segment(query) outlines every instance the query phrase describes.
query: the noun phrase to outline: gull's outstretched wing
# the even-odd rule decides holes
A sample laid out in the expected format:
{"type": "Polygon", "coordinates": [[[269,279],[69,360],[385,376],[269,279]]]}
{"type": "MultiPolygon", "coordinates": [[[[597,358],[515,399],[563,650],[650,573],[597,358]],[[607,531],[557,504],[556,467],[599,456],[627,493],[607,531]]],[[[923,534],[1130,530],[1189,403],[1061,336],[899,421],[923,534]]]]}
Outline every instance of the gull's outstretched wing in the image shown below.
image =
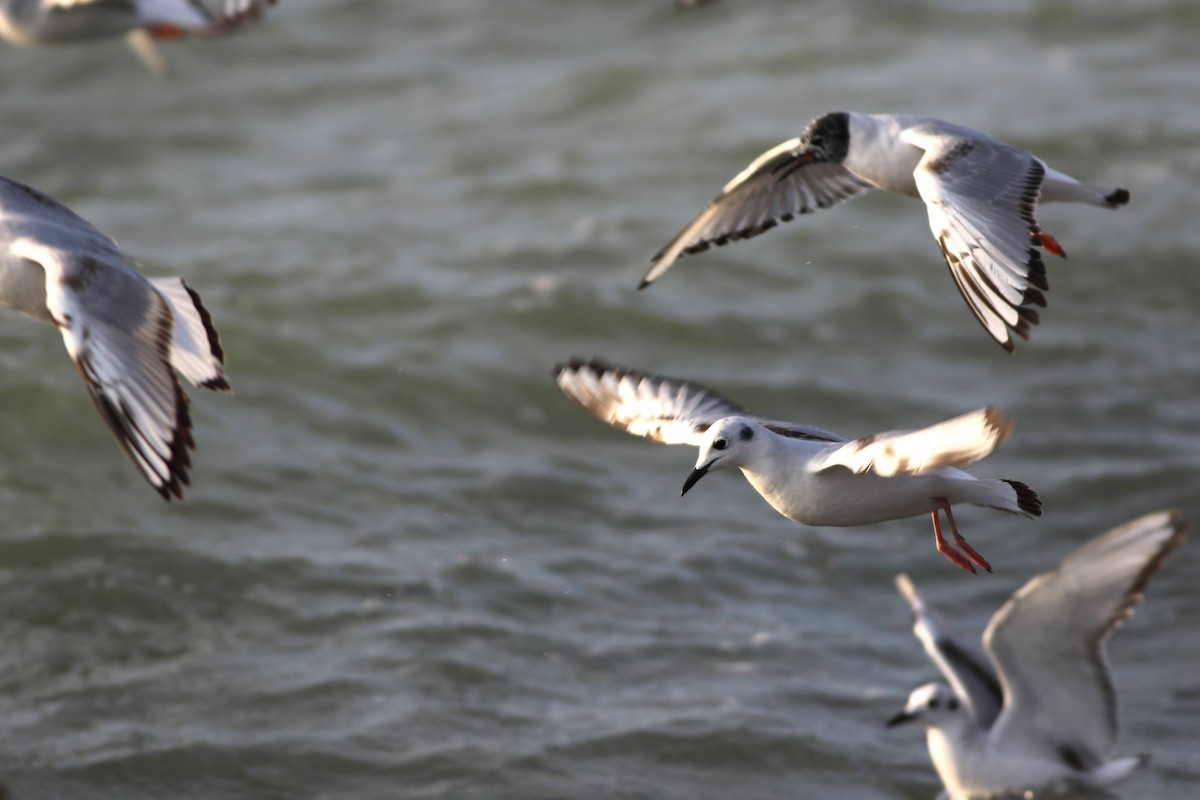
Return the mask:
{"type": "Polygon", "coordinates": [[[11,243],[23,239],[53,243],[54,247],[62,251],[90,253],[98,258],[125,261],[125,257],[114,241],[61,203],[37,190],[15,181],[0,177],[0,240],[11,243]]]}
{"type": "Polygon", "coordinates": [[[844,467],[856,473],[871,471],[883,477],[922,474],[940,467],[961,467],[975,462],[986,456],[1010,434],[1013,424],[995,405],[922,429],[911,431],[893,431],[870,435],[850,442],[811,464],[811,470],[820,471],[835,467],[844,467]]]}
{"type": "Polygon", "coordinates": [[[652,265],[638,288],[644,288],[668,270],[679,257],[757,235],[796,216],[831,206],[869,190],[872,186],[839,164],[811,161],[798,137],[784,142],[762,154],[723,188],[721,192],[652,259],[652,265]]]}
{"type": "Polygon", "coordinates": [[[994,615],[984,635],[984,643],[998,670],[1007,700],[991,736],[994,746],[1009,753],[1058,751],[1067,762],[1086,770],[1103,764],[1113,749],[1118,731],[1116,698],[1105,651],[1105,639],[1130,614],[1165,557],[1183,541],[1185,527],[1176,511],[1163,511],[1139,518],[1100,536],[1073,553],[1056,568],[1029,581],[994,615]]]}
{"type": "Polygon", "coordinates": [[[189,448],[194,446],[187,398],[175,376],[170,362],[174,320],[168,303],[148,281],[127,264],[67,252],[26,240],[13,247],[14,254],[40,264],[46,272],[46,307],[62,335],[67,350],[78,369],[97,408],[127,457],[164,499],[181,498],[190,465],[189,448]]]}
{"type": "Polygon", "coordinates": [[[1034,216],[1046,170],[1043,163],[1027,152],[991,139],[974,139],[947,133],[931,125],[919,125],[902,132],[902,139],[926,151],[914,174],[917,188],[926,205],[931,230],[965,302],[991,336],[1010,353],[1014,348],[1011,331],[1028,340],[1030,326],[1040,320],[1032,306],[1046,306],[1043,291],[1048,290],[1045,267],[1037,247],[1045,241],[1034,216]]]}
{"type": "Polygon", "coordinates": [[[556,381],[568,398],[597,418],[615,427],[660,443],[700,446],[704,440],[703,434],[718,420],[732,415],[754,418],[779,435],[823,441],[841,442],[843,438],[819,429],[790,423],[760,420],[738,405],[699,383],[646,373],[613,365],[596,358],[588,360],[576,359],[555,368],[556,381]]]}
{"type": "Polygon", "coordinates": [[[635,435],[666,444],[690,444],[698,447],[703,440],[703,433],[715,422],[727,416],[746,415],[745,409],[700,384],[626,369],[595,358],[589,360],[575,359],[555,369],[557,383],[568,398],[600,420],[635,435]]]}
{"type": "Polygon", "coordinates": [[[130,461],[164,498],[181,497],[190,464],[188,448],[193,447],[188,401],[171,368],[174,362],[189,378],[210,389],[229,390],[221,366],[223,359],[219,337],[198,297],[178,279],[159,279],[162,291],[140,274],[113,241],[66,207],[34,189],[0,177],[0,245],[7,249],[6,258],[24,259],[41,267],[44,277],[44,297],[21,283],[0,288],[13,293],[4,300],[15,309],[56,324],[99,412],[130,461]],[[172,310],[174,302],[183,310],[178,318],[172,310]]]}
{"type": "Polygon", "coordinates": [[[1000,711],[1003,699],[999,678],[986,655],[977,647],[954,638],[936,613],[925,604],[907,575],[901,574],[895,580],[897,589],[910,605],[914,634],[922,644],[925,651],[944,676],[961,702],[969,709],[981,728],[986,729],[992,725],[1000,711]]]}

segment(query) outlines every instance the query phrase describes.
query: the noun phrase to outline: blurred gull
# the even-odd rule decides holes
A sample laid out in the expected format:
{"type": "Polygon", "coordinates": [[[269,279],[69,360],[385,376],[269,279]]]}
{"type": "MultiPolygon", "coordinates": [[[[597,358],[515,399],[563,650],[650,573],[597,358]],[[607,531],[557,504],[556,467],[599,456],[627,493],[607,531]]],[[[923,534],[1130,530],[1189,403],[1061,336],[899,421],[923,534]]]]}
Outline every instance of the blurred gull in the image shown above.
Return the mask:
{"type": "Polygon", "coordinates": [[[601,360],[575,360],[556,368],[557,383],[567,397],[603,422],[656,442],[697,446],[700,451],[696,466],[683,485],[683,494],[710,471],[737,466],[772,508],[798,523],[817,526],[855,526],[931,513],[937,549],[960,568],[974,572],[972,562],[990,571],[990,565],[959,534],[951,510],[952,503],[968,503],[1034,517],[1042,514],[1040,497],[1025,484],[1010,480],[979,480],[957,468],[981,460],[1009,435],[1013,424],[995,407],[981,409],[925,429],[874,434],[852,441],[815,427],[761,419],[702,385],[613,366],[601,360]],[[959,552],[944,539],[938,513],[944,511],[959,552]]]}
{"type": "Polygon", "coordinates": [[[1129,777],[1147,762],[1147,756],[1112,758],[1118,732],[1116,698],[1105,649],[1106,638],[1130,614],[1164,558],[1183,541],[1185,527],[1174,511],[1163,511],[1134,520],[1095,539],[1066,558],[1058,567],[1031,580],[1011,597],[992,618],[982,638],[985,652],[952,638],[937,615],[925,605],[906,575],[897,576],[897,586],[912,608],[915,634],[951,686],[932,682],[913,691],[904,710],[888,721],[889,727],[914,720],[926,726],[929,752],[946,790],[942,796],[958,800],[1071,783],[1105,787],[1129,777]]]}
{"type": "Polygon", "coordinates": [[[0,306],[55,324],[98,410],[127,457],[164,499],[182,498],[182,485],[188,484],[189,448],[194,447],[187,397],[175,376],[172,367],[194,384],[214,391],[230,391],[223,370],[224,357],[218,333],[199,297],[180,277],[146,279],[115,242],[61,204],[28,186],[0,177],[0,306]]]}
{"type": "Polygon", "coordinates": [[[257,18],[265,4],[273,4],[275,0],[224,0],[220,13],[215,13],[199,0],[0,0],[0,35],[16,45],[33,46],[72,43],[125,35],[130,45],[151,71],[162,74],[165,64],[154,42],[155,38],[176,38],[186,35],[218,36],[229,33],[245,21],[257,18]]]}
{"type": "Polygon", "coordinates": [[[683,255],[755,236],[796,215],[831,206],[876,187],[924,200],[932,233],[969,308],[995,341],[1011,352],[1014,348],[1011,331],[1028,340],[1029,326],[1038,322],[1037,312],[1029,306],[1045,306],[1043,291],[1049,290],[1044,265],[1035,245],[1064,258],[1066,253],[1033,219],[1038,202],[1080,202],[1114,209],[1128,202],[1130,193],[1124,188],[1083,184],[1050,168],[1035,155],[964,127],[927,117],[834,112],[813,119],[799,137],[786,141],[761,155],[722,189],[721,193],[656,255],[639,288],[647,287],[683,255]]]}

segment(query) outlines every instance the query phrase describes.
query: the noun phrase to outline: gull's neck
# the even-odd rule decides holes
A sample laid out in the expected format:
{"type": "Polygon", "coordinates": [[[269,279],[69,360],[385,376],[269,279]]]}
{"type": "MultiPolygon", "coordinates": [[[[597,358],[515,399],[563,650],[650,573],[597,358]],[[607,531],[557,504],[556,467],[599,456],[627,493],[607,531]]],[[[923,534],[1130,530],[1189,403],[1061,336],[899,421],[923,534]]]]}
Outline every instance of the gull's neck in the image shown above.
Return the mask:
{"type": "Polygon", "coordinates": [[[842,164],[851,172],[885,190],[918,196],[913,172],[925,152],[905,142],[900,137],[900,132],[914,122],[915,118],[892,115],[873,115],[850,112],[849,117],[850,146],[842,164]]]}
{"type": "Polygon", "coordinates": [[[807,473],[807,462],[817,454],[829,448],[831,443],[783,436],[760,427],[752,457],[744,460],[739,466],[746,478],[772,507],[785,516],[794,518],[791,506],[797,480],[807,473]]]}
{"type": "Polygon", "coordinates": [[[980,765],[986,757],[987,733],[965,711],[942,724],[927,727],[927,743],[932,762],[948,793],[953,798],[964,798],[970,795],[973,782],[971,764],[980,765]]]}

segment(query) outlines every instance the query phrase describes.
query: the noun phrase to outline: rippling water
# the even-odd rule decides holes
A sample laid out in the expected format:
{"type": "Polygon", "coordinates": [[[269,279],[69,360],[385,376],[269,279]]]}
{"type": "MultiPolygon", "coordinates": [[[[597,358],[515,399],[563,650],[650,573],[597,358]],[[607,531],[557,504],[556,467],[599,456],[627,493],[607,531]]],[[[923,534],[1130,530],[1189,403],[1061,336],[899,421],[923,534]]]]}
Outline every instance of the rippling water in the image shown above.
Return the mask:
{"type": "MultiPolygon", "coordinates": [[[[121,44],[34,51],[0,48],[0,172],[50,192],[116,238],[154,274],[183,274],[202,294],[224,335],[235,396],[192,392],[198,449],[187,503],[164,505],[124,461],[96,416],[54,330],[6,314],[0,322],[0,776],[18,798],[928,798],[939,790],[919,733],[881,728],[914,685],[933,678],[890,579],[905,570],[970,633],[1021,582],[1112,525],[1165,506],[1199,520],[1200,200],[1200,6],[1193,2],[759,2],[732,0],[680,14],[667,1],[283,0],[265,23],[232,39],[169,45],[170,79],[152,79],[121,44]],[[993,133],[1086,180],[1130,186],[1135,201],[1121,212],[1051,205],[1039,217],[1072,256],[1049,264],[1053,292],[1033,339],[1008,357],[974,323],[939,261],[920,205],[899,196],[873,196],[682,264],[646,293],[633,291],[651,254],[742,166],[822,110],[927,112],[993,133]],[[958,520],[998,570],[994,576],[962,575],[934,552],[926,518],[850,530],[803,529],[770,512],[741,478],[725,474],[678,498],[693,452],[645,444],[586,418],[561,398],[549,374],[556,360],[591,354],[712,384],[758,412],[854,434],[925,424],[995,401],[1019,420],[1015,437],[974,472],[1023,479],[1043,493],[1048,515],[1037,523],[969,509],[958,520]]],[[[1122,751],[1156,755],[1124,797],[1177,798],[1194,794],[1200,774],[1196,551],[1192,544],[1173,556],[1111,648],[1123,705],[1122,751]]]]}

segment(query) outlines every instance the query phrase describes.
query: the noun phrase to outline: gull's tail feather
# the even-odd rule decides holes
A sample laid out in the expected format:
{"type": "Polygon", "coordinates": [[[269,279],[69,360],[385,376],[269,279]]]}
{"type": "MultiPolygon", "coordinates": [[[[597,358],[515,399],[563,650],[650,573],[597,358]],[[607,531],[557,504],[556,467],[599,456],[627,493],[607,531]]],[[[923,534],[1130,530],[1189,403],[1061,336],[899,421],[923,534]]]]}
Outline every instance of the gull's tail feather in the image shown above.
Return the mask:
{"type": "Polygon", "coordinates": [[[1103,191],[1109,189],[1104,197],[1105,202],[1108,207],[1115,208],[1127,204],[1130,199],[1130,193],[1127,189],[1118,187],[1095,187],[1103,191]]]}
{"type": "Polygon", "coordinates": [[[1078,183],[1068,190],[1064,187],[1060,192],[1063,200],[1082,202],[1106,208],[1116,208],[1126,205],[1129,201],[1131,196],[1129,190],[1121,187],[1103,185],[1078,183]]]}
{"type": "Polygon", "coordinates": [[[1043,502],[1037,492],[1022,482],[1006,479],[1000,479],[1003,483],[1008,484],[1016,494],[1016,499],[1020,512],[1032,517],[1042,517],[1043,502]]]}
{"type": "Polygon", "coordinates": [[[1117,208],[1127,204],[1131,197],[1128,189],[1116,186],[1082,183],[1069,176],[1047,167],[1038,202],[1080,202],[1107,208],[1117,208]]]}
{"type": "Polygon", "coordinates": [[[977,505],[1023,515],[1032,518],[1042,516],[1042,502],[1037,492],[1022,482],[1005,479],[990,479],[968,482],[963,488],[969,492],[968,502],[977,505]]]}

